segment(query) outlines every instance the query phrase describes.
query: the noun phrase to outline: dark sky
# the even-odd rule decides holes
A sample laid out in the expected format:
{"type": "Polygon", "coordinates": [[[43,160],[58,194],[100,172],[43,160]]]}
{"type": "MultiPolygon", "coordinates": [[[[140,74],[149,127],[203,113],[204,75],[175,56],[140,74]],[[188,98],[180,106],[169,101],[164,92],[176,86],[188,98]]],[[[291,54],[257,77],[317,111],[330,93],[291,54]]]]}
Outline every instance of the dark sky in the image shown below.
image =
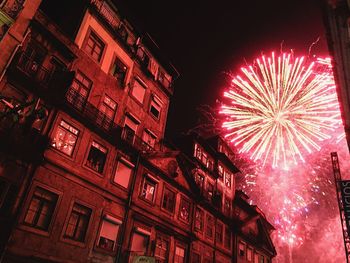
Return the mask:
{"type": "Polygon", "coordinates": [[[116,0],[120,4],[125,5],[131,12],[139,27],[147,31],[154,39],[161,49],[180,72],[180,77],[175,83],[175,93],[171,103],[167,126],[167,135],[172,136],[180,132],[185,131],[197,124],[198,116],[195,109],[200,105],[208,104],[215,107],[215,101],[220,98],[227,83],[227,72],[236,72],[245,61],[251,62],[254,57],[274,50],[279,51],[282,43],[284,52],[293,49],[296,54],[307,54],[310,45],[320,36],[320,41],[313,48],[313,53],[319,55],[327,54],[327,48],[320,7],[318,0],[233,0],[211,1],[177,1],[151,0],[147,1],[133,0],[116,0]]]}

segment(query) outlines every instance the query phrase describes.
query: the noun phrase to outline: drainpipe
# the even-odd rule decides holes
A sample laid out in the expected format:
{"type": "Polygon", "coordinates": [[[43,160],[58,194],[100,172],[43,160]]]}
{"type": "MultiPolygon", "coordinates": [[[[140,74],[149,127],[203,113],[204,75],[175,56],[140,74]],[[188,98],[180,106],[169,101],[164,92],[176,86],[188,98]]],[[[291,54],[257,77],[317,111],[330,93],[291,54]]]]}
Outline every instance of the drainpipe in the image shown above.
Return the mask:
{"type": "Polygon", "coordinates": [[[114,263],[119,263],[122,251],[122,244],[126,237],[125,236],[127,225],[129,219],[130,209],[131,211],[132,198],[135,187],[136,179],[137,174],[140,160],[140,153],[138,153],[135,168],[133,174],[132,180],[129,192],[128,191],[128,196],[125,209],[125,214],[123,220],[123,227],[121,228],[121,232],[118,239],[117,250],[116,257],[114,263]]]}

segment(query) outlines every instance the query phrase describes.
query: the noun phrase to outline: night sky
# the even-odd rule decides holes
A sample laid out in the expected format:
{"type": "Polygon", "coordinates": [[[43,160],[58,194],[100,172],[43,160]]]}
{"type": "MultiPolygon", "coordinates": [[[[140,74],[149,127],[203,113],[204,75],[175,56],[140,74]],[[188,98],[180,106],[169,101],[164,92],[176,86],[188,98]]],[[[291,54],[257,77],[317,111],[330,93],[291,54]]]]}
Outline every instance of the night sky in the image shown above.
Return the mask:
{"type": "Polygon", "coordinates": [[[319,1],[315,0],[274,0],[264,1],[258,0],[200,1],[170,1],[152,0],[148,1],[130,0],[114,0],[129,11],[138,28],[145,30],[152,36],[162,51],[179,71],[180,77],[175,83],[175,93],[172,99],[167,124],[167,136],[171,137],[181,132],[185,132],[198,123],[198,115],[196,109],[199,105],[208,105],[215,107],[217,99],[220,99],[223,91],[228,85],[228,73],[238,72],[239,68],[247,62],[249,63],[263,52],[279,51],[283,41],[283,50],[288,51],[293,48],[296,54],[307,54],[310,45],[320,36],[320,40],[313,48],[311,53],[319,55],[328,54],[319,1]]]}

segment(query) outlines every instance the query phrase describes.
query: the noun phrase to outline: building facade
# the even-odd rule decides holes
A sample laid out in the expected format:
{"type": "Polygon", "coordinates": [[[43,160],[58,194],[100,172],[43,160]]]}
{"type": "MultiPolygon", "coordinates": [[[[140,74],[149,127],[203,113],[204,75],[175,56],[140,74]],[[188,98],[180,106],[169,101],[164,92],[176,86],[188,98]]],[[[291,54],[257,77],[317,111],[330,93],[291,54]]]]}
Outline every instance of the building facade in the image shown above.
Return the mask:
{"type": "Polygon", "coordinates": [[[112,2],[99,0],[63,1],[58,6],[46,1],[34,5],[35,1],[25,1],[23,9],[8,26],[0,44],[15,47],[4,60],[4,72],[0,84],[0,228],[1,262],[246,262],[254,262],[251,257],[236,254],[242,243],[260,256],[259,262],[269,262],[275,254],[269,235],[272,228],[260,212],[235,194],[234,173],[239,172],[230,159],[230,150],[220,137],[205,139],[196,136],[186,138],[175,147],[166,147],[163,142],[168,109],[173,90],[173,82],[178,76],[176,69],[165,59],[157,46],[147,33],[138,31],[134,26],[112,2]],[[17,23],[25,32],[19,46],[16,41],[6,38],[17,23]],[[251,225],[256,231],[255,235],[242,229],[251,225]],[[22,14],[26,23],[20,20],[22,14]]]}

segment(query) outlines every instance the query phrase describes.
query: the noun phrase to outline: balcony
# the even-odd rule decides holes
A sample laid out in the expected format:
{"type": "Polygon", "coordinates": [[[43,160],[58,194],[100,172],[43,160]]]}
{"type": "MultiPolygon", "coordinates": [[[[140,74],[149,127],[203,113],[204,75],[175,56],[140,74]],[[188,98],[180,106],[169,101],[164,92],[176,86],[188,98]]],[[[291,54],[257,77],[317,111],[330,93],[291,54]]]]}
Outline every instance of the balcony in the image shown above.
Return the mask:
{"type": "Polygon", "coordinates": [[[10,116],[6,116],[8,117],[3,117],[0,121],[0,152],[4,154],[11,159],[21,160],[25,162],[40,163],[43,159],[43,154],[48,145],[49,141],[48,137],[43,135],[36,129],[32,127],[33,121],[28,120],[23,123],[14,122],[10,116]]]}
{"type": "Polygon", "coordinates": [[[123,145],[120,145],[125,147],[129,150],[135,150],[138,152],[145,153],[149,153],[155,150],[152,146],[148,144],[139,137],[135,135],[135,132],[131,129],[128,127],[126,126],[122,128],[121,136],[122,142],[123,140],[123,145]]]}
{"type": "Polygon", "coordinates": [[[62,71],[52,71],[39,64],[32,58],[26,55],[25,52],[20,52],[16,54],[16,55],[10,67],[8,72],[8,76],[11,81],[32,92],[36,95],[43,98],[55,103],[60,103],[64,97],[64,95],[74,76],[74,72],[62,71]]]}
{"type": "Polygon", "coordinates": [[[131,50],[131,48],[128,44],[128,37],[129,35],[125,27],[121,21],[117,14],[113,9],[106,1],[102,0],[90,0],[90,5],[91,3],[92,8],[106,25],[118,38],[125,46],[127,49],[131,50]]]}
{"type": "Polygon", "coordinates": [[[107,116],[91,103],[86,101],[86,97],[84,97],[79,93],[72,88],[70,88],[66,94],[65,98],[66,106],[68,106],[70,112],[84,123],[88,125],[90,129],[98,133],[113,144],[115,144],[116,140],[118,136],[116,132],[118,129],[118,125],[111,119],[107,116]]]}

